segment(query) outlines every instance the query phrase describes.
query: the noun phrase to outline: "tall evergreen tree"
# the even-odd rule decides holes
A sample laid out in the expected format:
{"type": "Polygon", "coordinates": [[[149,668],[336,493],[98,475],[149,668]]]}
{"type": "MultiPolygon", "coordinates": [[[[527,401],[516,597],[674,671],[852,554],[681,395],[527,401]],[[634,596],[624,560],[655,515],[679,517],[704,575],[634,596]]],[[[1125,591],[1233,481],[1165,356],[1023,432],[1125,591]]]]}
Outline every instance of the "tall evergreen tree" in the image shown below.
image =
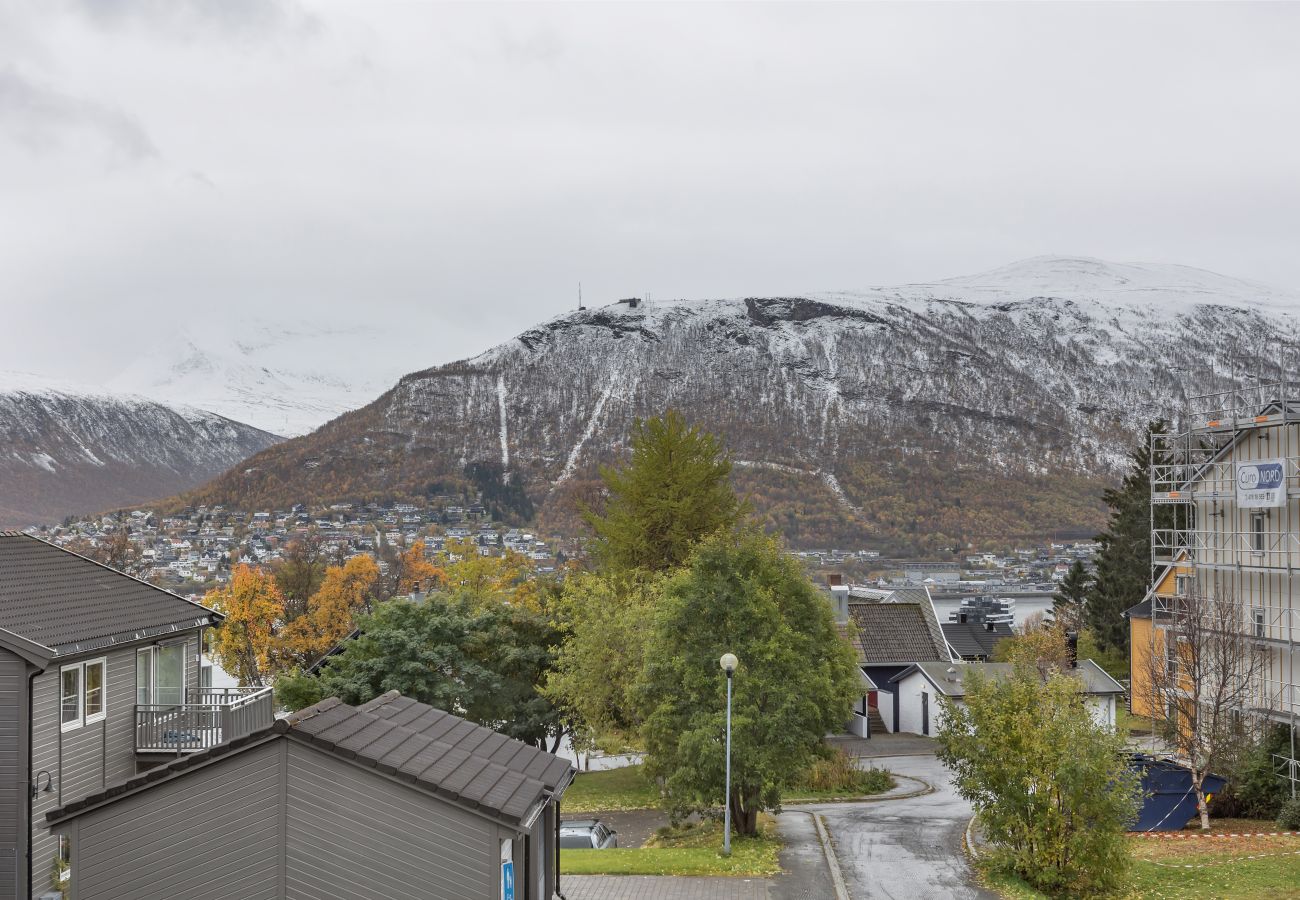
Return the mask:
{"type": "MultiPolygon", "coordinates": [[[[1107,530],[1095,538],[1103,546],[1096,559],[1096,577],[1089,591],[1084,618],[1101,648],[1128,651],[1128,626],[1122,612],[1141,601],[1149,586],[1151,578],[1151,546],[1152,514],[1150,476],[1151,466],[1150,435],[1167,433],[1168,425],[1162,419],[1149,423],[1141,441],[1131,455],[1130,469],[1119,488],[1106,490],[1102,498],[1111,511],[1107,530]]],[[[1154,528],[1172,527],[1172,506],[1155,506],[1154,528]]]]}
{"type": "Polygon", "coordinates": [[[594,553],[605,571],[666,571],[683,565],[696,544],[703,538],[738,524],[747,512],[747,505],[737,498],[730,483],[731,463],[717,437],[687,424],[678,412],[670,410],[662,417],[636,422],[631,433],[632,458],[629,465],[619,469],[604,467],[601,472],[609,497],[602,515],[586,509],[583,516],[595,535],[594,553]]]}
{"type": "Polygon", "coordinates": [[[1078,631],[1082,624],[1090,584],[1090,580],[1081,560],[1075,560],[1066,574],[1053,598],[1052,614],[1053,620],[1069,631],[1078,631]]]}

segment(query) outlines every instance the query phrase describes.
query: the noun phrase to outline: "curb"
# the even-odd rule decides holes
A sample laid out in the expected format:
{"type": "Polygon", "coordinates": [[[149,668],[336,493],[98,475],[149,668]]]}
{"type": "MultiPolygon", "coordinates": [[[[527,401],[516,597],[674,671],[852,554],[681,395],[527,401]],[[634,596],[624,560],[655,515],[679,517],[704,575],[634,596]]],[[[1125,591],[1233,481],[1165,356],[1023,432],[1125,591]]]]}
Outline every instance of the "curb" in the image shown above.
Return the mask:
{"type": "Polygon", "coordinates": [[[973,861],[977,861],[982,855],[975,843],[973,835],[973,830],[977,816],[972,816],[966,827],[963,839],[966,851],[973,861]]]}
{"type": "Polygon", "coordinates": [[[850,900],[836,853],[823,817],[815,812],[808,812],[813,821],[819,840],[822,845],[825,857],[835,890],[836,900],[850,900]]]}
{"type": "Polygon", "coordinates": [[[935,787],[923,779],[914,776],[892,775],[896,780],[918,783],[921,787],[906,793],[896,794],[890,796],[870,795],[859,797],[829,798],[786,801],[781,803],[782,808],[787,808],[843,803],[874,803],[913,798],[930,794],[935,792],[935,787]]]}

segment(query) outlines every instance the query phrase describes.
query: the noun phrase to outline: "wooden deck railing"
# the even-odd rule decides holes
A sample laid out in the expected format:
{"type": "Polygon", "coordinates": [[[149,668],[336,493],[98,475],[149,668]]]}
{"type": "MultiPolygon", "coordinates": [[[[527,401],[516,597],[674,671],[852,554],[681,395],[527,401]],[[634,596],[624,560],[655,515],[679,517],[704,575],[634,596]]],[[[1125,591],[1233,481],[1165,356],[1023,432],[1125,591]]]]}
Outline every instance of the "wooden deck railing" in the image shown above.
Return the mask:
{"type": "Polygon", "coordinates": [[[274,720],[271,687],[262,688],[202,689],[195,694],[195,703],[175,704],[137,704],[135,710],[135,740],[137,753],[174,753],[178,755],[206,749],[270,726],[274,720]]]}

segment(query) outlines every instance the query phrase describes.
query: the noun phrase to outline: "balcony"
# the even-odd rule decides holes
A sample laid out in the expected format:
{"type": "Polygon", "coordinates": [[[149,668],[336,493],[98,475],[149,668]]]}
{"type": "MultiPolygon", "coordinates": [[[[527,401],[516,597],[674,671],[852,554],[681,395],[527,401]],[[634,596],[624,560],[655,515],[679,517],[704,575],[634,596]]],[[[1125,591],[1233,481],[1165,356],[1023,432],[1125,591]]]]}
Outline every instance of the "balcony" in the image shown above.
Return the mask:
{"type": "Polygon", "coordinates": [[[271,687],[259,688],[201,689],[192,696],[195,701],[182,704],[137,704],[135,708],[135,748],[137,754],[167,754],[180,755],[210,748],[270,726],[274,719],[271,687]]]}

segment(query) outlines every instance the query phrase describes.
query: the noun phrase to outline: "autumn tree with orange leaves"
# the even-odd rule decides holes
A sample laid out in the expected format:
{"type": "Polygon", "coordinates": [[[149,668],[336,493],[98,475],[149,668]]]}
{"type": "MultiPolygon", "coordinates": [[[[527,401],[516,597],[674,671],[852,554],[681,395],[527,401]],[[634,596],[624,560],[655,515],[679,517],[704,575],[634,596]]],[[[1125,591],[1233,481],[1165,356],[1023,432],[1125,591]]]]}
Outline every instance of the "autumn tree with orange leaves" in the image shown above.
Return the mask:
{"type": "Polygon", "coordinates": [[[368,608],[380,576],[379,568],[369,555],[359,555],[351,558],[342,566],[327,567],[321,586],[309,599],[304,613],[284,626],[278,637],[277,655],[280,669],[307,666],[319,659],[354,629],[357,615],[368,608]]]}
{"type": "Polygon", "coordinates": [[[285,609],[284,598],[272,574],[242,563],[235,568],[227,585],[209,592],[203,601],[225,617],[220,627],[215,630],[213,650],[218,663],[243,686],[262,686],[274,676],[278,624],[283,620],[285,609]]]}

